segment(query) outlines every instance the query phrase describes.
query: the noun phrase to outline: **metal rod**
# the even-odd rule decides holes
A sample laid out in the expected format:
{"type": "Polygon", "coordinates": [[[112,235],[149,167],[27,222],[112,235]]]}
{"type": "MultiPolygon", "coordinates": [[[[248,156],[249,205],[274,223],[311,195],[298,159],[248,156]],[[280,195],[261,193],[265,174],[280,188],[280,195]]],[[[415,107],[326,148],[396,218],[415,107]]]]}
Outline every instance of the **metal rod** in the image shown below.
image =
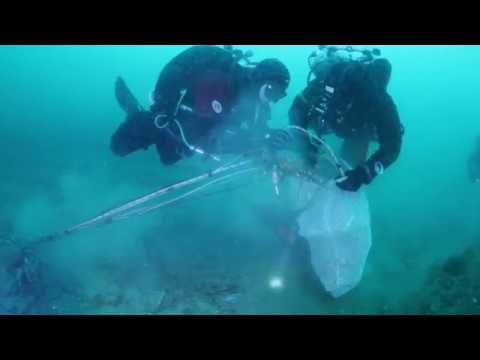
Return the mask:
{"type": "Polygon", "coordinates": [[[185,180],[166,186],[154,192],[128,202],[122,205],[107,211],[93,218],[76,225],[60,232],[43,237],[32,245],[53,241],[61,237],[70,235],[84,229],[115,221],[115,216],[118,216],[133,208],[184,187],[195,184],[231,170],[235,170],[252,163],[252,160],[247,160],[236,163],[228,164],[190,179],[185,180]]]}

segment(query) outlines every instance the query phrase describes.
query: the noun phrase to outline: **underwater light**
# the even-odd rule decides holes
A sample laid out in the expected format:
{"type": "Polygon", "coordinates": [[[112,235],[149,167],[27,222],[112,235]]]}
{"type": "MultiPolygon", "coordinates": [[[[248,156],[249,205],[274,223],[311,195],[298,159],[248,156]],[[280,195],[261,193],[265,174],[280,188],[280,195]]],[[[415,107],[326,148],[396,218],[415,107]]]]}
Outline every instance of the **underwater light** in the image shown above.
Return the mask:
{"type": "Polygon", "coordinates": [[[277,276],[273,276],[269,281],[269,284],[270,288],[275,289],[279,289],[283,288],[283,278],[277,276]]]}

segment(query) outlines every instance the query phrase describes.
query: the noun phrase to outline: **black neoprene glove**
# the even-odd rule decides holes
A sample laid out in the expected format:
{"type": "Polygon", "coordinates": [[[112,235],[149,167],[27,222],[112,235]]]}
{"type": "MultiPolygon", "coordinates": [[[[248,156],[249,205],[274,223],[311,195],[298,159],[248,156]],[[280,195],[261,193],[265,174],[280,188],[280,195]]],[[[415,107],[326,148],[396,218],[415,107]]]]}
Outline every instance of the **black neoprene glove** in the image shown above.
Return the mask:
{"type": "Polygon", "coordinates": [[[362,185],[367,185],[371,183],[376,175],[376,173],[370,169],[370,167],[367,163],[367,165],[358,166],[357,168],[345,172],[345,177],[337,179],[337,186],[341,189],[345,191],[356,192],[360,189],[362,185]]]}

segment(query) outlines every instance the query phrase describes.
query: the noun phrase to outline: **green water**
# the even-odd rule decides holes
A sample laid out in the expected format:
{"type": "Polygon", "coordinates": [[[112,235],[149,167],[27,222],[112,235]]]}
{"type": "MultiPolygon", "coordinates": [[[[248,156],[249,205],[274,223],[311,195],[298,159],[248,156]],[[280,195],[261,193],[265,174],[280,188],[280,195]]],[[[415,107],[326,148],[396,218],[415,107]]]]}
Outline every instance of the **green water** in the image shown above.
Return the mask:
{"type": "MultiPolygon", "coordinates": [[[[256,217],[254,209],[272,202],[271,189],[262,185],[199,200],[142,218],[79,234],[41,249],[37,255],[49,268],[45,285],[56,288],[63,284],[90,299],[103,289],[113,286],[117,292],[134,290],[139,293],[162,289],[167,281],[188,289],[210,277],[230,276],[245,285],[248,300],[240,303],[238,313],[322,314],[390,312],[424,286],[431,266],[463,251],[480,240],[480,186],[469,183],[466,173],[466,160],[480,131],[478,99],[480,79],[480,46],[378,46],[393,65],[393,75],[389,90],[397,105],[406,132],[400,159],[368,188],[372,219],[373,245],[362,282],[352,293],[337,301],[326,300],[313,282],[291,271],[291,280],[283,292],[272,292],[267,285],[269,274],[283,252],[279,241],[256,217]],[[168,281],[162,271],[171,275],[168,281]]],[[[0,154],[0,217],[11,222],[18,237],[31,237],[65,228],[119,203],[205,169],[205,164],[198,159],[188,160],[170,168],[161,166],[154,148],[123,158],[116,158],[109,150],[110,137],[125,116],[113,97],[113,83],[120,74],[145,106],[162,67],[186,46],[0,46],[0,136],[2,147],[0,154]]],[[[305,87],[308,68],[306,59],[315,46],[256,46],[239,47],[254,50],[255,58],[278,57],[290,69],[292,80],[289,95],[274,107],[272,126],[287,126],[287,113],[295,95],[305,87]]],[[[122,309],[102,304],[73,312],[100,313],[136,312],[132,307],[122,309]]],[[[57,308],[68,307],[60,299],[57,308]]]]}

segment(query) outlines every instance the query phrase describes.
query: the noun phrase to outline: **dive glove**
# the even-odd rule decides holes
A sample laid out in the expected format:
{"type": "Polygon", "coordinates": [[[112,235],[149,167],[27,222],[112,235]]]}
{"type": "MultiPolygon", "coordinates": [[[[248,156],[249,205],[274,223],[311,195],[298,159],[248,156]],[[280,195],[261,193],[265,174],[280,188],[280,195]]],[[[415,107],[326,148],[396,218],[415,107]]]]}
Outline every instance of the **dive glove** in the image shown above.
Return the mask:
{"type": "Polygon", "coordinates": [[[353,170],[349,170],[345,172],[345,176],[336,179],[337,186],[341,189],[345,191],[356,192],[360,189],[362,185],[368,185],[372,182],[375,177],[383,172],[383,166],[379,161],[373,166],[367,163],[367,164],[359,166],[353,170]]]}

